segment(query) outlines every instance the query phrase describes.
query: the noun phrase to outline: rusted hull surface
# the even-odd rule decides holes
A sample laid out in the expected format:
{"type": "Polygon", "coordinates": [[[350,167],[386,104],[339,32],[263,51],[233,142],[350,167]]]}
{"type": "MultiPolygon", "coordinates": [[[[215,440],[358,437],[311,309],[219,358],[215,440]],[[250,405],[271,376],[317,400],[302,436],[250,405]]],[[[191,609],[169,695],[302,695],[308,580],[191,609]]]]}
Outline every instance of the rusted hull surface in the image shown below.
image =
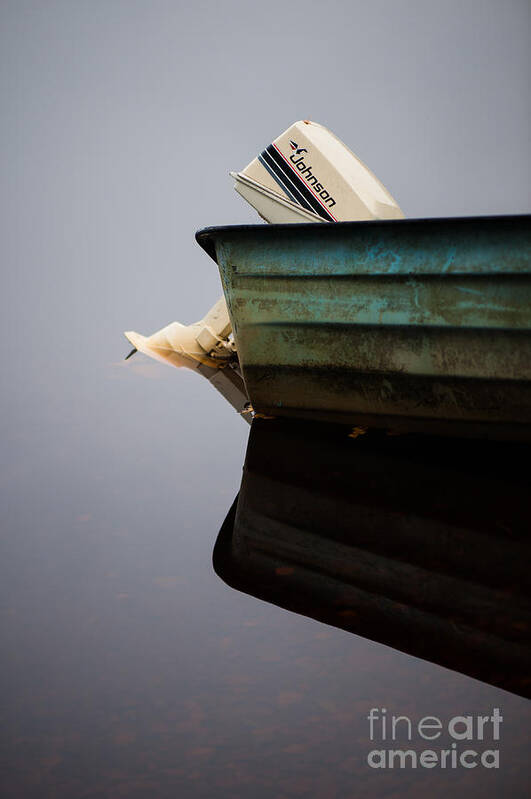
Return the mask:
{"type": "Polygon", "coordinates": [[[198,240],[218,262],[247,390],[254,409],[267,414],[306,417],[398,428],[477,435],[531,437],[531,237],[529,216],[443,220],[413,220],[325,225],[259,226],[211,229],[198,234],[198,240]]]}

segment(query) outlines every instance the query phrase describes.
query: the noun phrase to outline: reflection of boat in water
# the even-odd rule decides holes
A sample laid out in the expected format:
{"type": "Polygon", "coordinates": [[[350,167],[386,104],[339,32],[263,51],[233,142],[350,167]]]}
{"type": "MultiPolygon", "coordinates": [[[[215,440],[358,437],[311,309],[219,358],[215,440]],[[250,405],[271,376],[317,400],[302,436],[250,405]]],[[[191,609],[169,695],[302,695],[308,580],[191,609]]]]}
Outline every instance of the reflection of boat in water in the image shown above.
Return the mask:
{"type": "Polygon", "coordinates": [[[501,442],[469,442],[420,436],[388,436],[377,432],[350,438],[347,429],[335,425],[255,419],[252,425],[240,493],[220,532],[214,551],[214,567],[221,578],[231,586],[269,602],[524,695],[531,695],[530,600],[528,585],[530,516],[526,477],[519,466],[529,455],[526,444],[501,442]]]}

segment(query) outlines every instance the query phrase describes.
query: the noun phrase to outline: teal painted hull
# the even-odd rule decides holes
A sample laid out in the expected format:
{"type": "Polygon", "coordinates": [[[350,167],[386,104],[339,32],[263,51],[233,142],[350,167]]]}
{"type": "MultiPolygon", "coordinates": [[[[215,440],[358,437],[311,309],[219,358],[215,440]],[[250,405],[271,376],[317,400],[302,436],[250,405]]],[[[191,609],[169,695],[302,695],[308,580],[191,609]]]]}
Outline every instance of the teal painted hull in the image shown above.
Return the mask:
{"type": "Polygon", "coordinates": [[[514,217],[392,221],[380,222],[210,228],[197,234],[198,241],[218,263],[246,387],[254,410],[265,414],[311,418],[404,431],[420,431],[513,438],[531,438],[531,235],[530,216],[514,217]]]}

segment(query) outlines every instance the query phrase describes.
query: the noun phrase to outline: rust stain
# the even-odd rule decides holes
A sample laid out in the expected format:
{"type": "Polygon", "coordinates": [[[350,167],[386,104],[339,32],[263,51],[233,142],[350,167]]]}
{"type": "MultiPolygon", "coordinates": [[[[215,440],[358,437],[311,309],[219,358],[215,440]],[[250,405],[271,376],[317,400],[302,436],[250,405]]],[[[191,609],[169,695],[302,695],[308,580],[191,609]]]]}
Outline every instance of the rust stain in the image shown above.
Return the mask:
{"type": "Polygon", "coordinates": [[[355,439],[367,433],[368,429],[367,427],[359,426],[355,426],[352,430],[348,435],[348,437],[355,439]]]}

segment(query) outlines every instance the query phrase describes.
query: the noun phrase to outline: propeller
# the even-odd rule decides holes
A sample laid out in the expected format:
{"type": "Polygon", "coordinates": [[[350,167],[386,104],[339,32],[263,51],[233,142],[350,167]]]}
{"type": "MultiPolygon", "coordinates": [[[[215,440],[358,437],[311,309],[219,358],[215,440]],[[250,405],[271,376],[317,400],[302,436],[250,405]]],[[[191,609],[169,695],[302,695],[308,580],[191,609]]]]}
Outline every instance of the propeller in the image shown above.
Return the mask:
{"type": "Polygon", "coordinates": [[[136,347],[133,347],[133,348],[124,359],[125,360],[127,360],[138,351],[136,347]]]}

